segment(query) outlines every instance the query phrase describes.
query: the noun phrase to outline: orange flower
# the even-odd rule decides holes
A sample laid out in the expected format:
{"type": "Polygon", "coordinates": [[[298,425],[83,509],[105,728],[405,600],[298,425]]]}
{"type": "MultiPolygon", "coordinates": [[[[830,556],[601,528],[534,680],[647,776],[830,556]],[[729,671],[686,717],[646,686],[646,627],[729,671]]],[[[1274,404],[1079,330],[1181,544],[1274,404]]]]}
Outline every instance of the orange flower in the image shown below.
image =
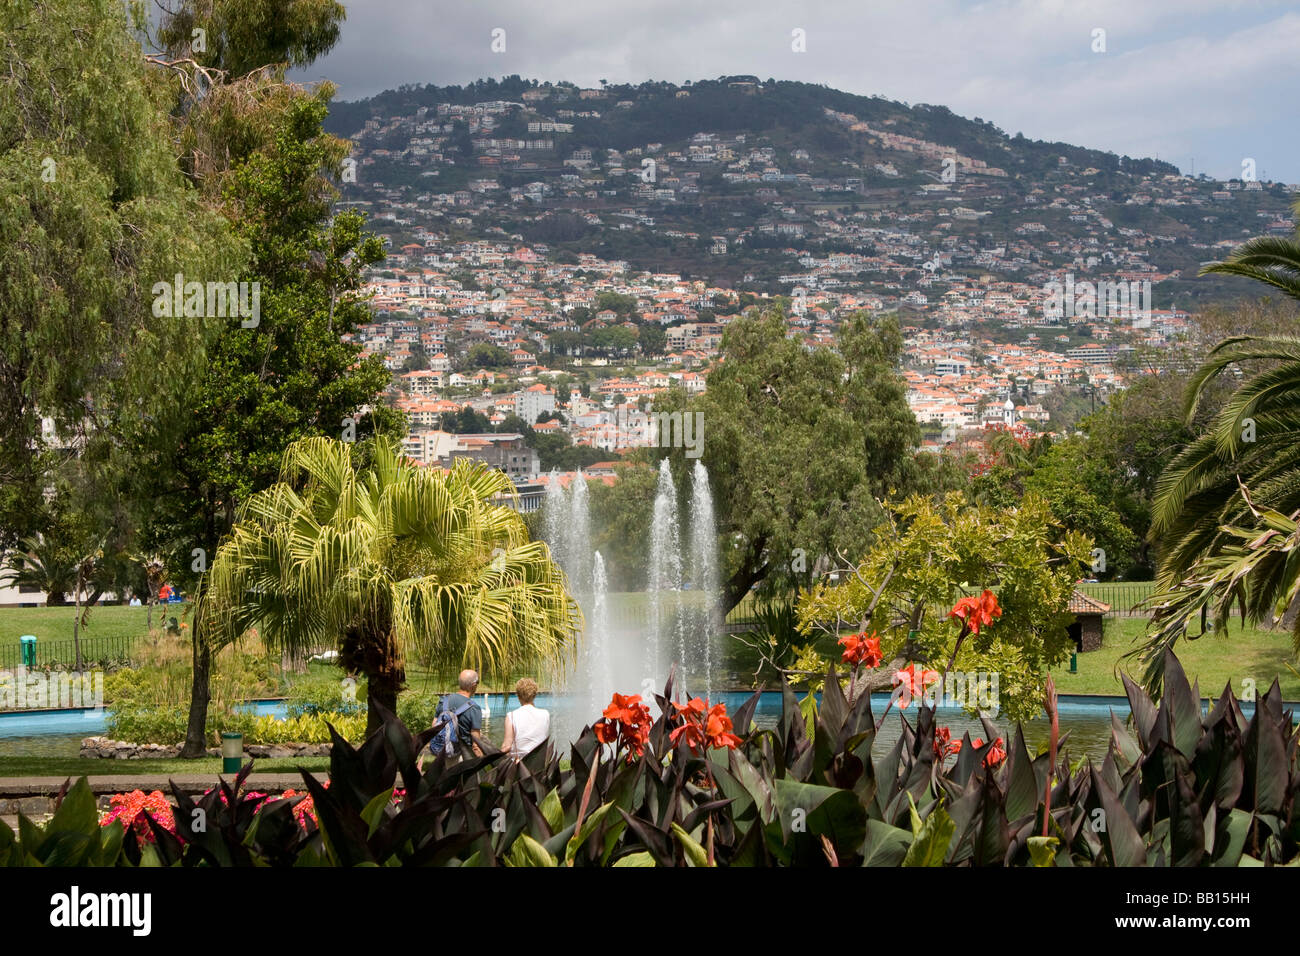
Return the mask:
{"type": "Polygon", "coordinates": [[[725,747],[731,750],[740,743],[740,738],[732,733],[733,722],[726,714],[725,704],[720,703],[710,709],[705,729],[705,734],[711,747],[715,749],[725,747]]]}
{"type": "Polygon", "coordinates": [[[670,740],[674,746],[683,740],[693,753],[697,755],[702,748],[723,748],[734,749],[742,740],[732,732],[733,723],[726,713],[725,704],[720,703],[710,708],[707,702],[699,698],[694,698],[684,705],[673,703],[679,717],[684,722],[670,733],[670,740]]]}
{"type": "MultiPolygon", "coordinates": [[[[991,768],[1001,763],[1007,757],[1003,738],[999,737],[985,752],[983,761],[986,766],[991,768]]],[[[982,738],[974,738],[971,745],[976,748],[984,747],[984,742],[982,738]]],[[[957,742],[957,749],[960,750],[960,742],[957,742]]]]}
{"type": "Polygon", "coordinates": [[[989,627],[995,618],[999,618],[1003,615],[996,596],[986,588],[979,597],[964,597],[958,600],[950,612],[949,617],[960,619],[965,627],[973,634],[978,634],[982,627],[989,627]]]}
{"type": "Polygon", "coordinates": [[[952,741],[949,727],[940,727],[936,729],[933,741],[933,746],[936,759],[941,760],[960,751],[962,745],[960,740],[952,741]]]}
{"type": "Polygon", "coordinates": [[[906,708],[910,703],[913,697],[922,697],[927,686],[939,680],[940,676],[938,672],[921,666],[918,673],[918,664],[912,664],[907,668],[894,673],[894,683],[898,688],[899,708],[906,708]]]}
{"type": "Polygon", "coordinates": [[[615,693],[600,719],[593,724],[593,730],[598,740],[606,744],[616,744],[620,747],[627,747],[629,759],[642,753],[653,722],[648,707],[642,703],[639,695],[626,696],[615,693]]]}
{"type": "Polygon", "coordinates": [[[864,665],[869,668],[876,668],[882,661],[882,655],[879,638],[874,631],[869,638],[865,631],[858,634],[846,636],[839,639],[838,643],[845,647],[842,657],[842,662],[856,666],[864,665]]]}

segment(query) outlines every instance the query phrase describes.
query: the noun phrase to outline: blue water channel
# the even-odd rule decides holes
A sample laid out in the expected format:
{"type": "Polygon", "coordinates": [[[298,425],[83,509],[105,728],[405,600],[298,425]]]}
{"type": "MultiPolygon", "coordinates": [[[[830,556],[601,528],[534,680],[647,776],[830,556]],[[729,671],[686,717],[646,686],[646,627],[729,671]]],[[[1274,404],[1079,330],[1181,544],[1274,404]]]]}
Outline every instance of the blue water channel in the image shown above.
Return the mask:
{"type": "MultiPolygon", "coordinates": [[[[107,709],[79,710],[15,711],[0,713],[0,756],[77,756],[81,738],[106,734],[107,709]]],[[[1126,721],[1130,711],[1126,697],[1064,695],[1059,698],[1060,726],[1069,735],[1067,745],[1072,754],[1087,754],[1098,761],[1104,756],[1111,733],[1111,712],[1126,721]]],[[[577,698],[540,693],[535,704],[551,712],[553,740],[573,740],[584,726],[600,715],[587,713],[585,704],[577,698]]],[[[503,729],[503,716],[517,704],[511,694],[485,694],[474,697],[484,710],[486,735],[499,742],[503,729]]],[[[958,706],[939,706],[938,715],[956,740],[966,731],[973,737],[987,737],[982,724],[958,706]]],[[[782,710],[782,695],[778,692],[764,692],[754,715],[758,727],[775,727],[782,710]]],[[[897,714],[915,723],[916,704],[902,711],[895,705],[877,737],[877,747],[888,747],[898,738],[901,727],[897,714]]],[[[287,717],[287,700],[253,700],[238,706],[258,716],[287,717]]],[[[1027,743],[1032,751],[1045,743],[1049,731],[1048,722],[1042,716],[1023,724],[1027,743]]],[[[732,714],[753,695],[743,692],[723,692],[713,702],[723,702],[732,714]]],[[[879,718],[888,704],[888,694],[873,695],[873,713],[879,718]]],[[[1008,740],[1013,734],[1013,725],[999,717],[991,721],[1008,740]]],[[[1254,703],[1240,704],[1247,717],[1253,715],[1254,703]]]]}

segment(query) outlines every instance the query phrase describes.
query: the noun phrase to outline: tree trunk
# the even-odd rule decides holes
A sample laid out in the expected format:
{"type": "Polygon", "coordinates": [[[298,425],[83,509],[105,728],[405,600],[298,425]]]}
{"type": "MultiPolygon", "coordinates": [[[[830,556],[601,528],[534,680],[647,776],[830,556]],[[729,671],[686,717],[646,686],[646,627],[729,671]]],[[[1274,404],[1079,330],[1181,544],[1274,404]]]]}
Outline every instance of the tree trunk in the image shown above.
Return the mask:
{"type": "Polygon", "coordinates": [[[1280,621],[1279,627],[1283,630],[1291,633],[1294,629],[1297,616],[1300,616],[1300,594],[1298,594],[1291,602],[1284,613],[1280,621]]]}
{"type": "Polygon", "coordinates": [[[851,700],[859,700],[863,693],[874,693],[891,689],[894,685],[894,674],[907,664],[907,659],[900,656],[884,666],[861,671],[858,676],[856,683],[849,689],[848,694],[851,700]]]}
{"type": "Polygon", "coordinates": [[[762,537],[749,545],[742,564],[727,582],[724,591],[721,611],[723,618],[743,600],[754,584],[763,579],[768,571],[768,562],[762,557],[766,544],[766,537],[762,537]]]}
{"type": "Polygon", "coordinates": [[[74,596],[75,610],[73,635],[75,656],[75,670],[79,673],[82,669],[82,662],[80,645],[79,640],[79,633],[81,622],[81,583],[78,579],[74,596]]]}
{"type": "Polygon", "coordinates": [[[191,698],[185,744],[179,756],[183,758],[197,758],[206,756],[206,720],[210,698],[211,650],[200,631],[196,614],[192,642],[192,654],[193,666],[191,698]]]}
{"type": "Polygon", "coordinates": [[[390,669],[380,673],[368,674],[367,697],[368,704],[366,733],[367,737],[382,726],[382,720],[376,704],[381,705],[389,711],[395,713],[397,704],[397,699],[402,680],[395,679],[393,670],[390,669]]]}
{"type": "MultiPolygon", "coordinates": [[[[404,685],[405,677],[403,662],[390,632],[377,633],[369,632],[362,641],[363,654],[361,668],[368,678],[367,693],[368,703],[366,736],[368,736],[382,726],[382,718],[375,704],[381,705],[390,712],[395,713],[398,695],[404,685]]],[[[344,661],[344,665],[350,669],[351,663],[344,661]]]]}

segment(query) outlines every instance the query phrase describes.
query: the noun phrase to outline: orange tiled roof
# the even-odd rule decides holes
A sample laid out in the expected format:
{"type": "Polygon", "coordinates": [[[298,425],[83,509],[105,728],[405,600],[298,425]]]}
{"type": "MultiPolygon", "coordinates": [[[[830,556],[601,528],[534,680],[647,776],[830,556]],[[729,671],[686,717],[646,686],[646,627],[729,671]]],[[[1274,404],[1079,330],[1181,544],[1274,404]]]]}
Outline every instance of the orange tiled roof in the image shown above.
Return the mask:
{"type": "Polygon", "coordinates": [[[1076,589],[1072,593],[1067,608],[1070,613],[1079,614],[1103,614],[1111,611],[1111,605],[1099,601],[1076,589]]]}

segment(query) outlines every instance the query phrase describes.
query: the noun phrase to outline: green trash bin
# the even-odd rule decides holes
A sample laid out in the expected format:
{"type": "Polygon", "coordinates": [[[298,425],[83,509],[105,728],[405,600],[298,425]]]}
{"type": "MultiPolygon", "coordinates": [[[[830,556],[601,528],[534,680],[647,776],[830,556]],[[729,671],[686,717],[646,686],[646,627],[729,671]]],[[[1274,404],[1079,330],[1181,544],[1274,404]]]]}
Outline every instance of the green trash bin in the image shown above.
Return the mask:
{"type": "Polygon", "coordinates": [[[222,744],[221,748],[223,761],[222,774],[237,774],[241,769],[243,761],[243,743],[242,734],[224,732],[221,734],[222,744]]]}
{"type": "Polygon", "coordinates": [[[36,644],[37,638],[33,635],[24,635],[20,637],[21,649],[21,660],[24,667],[32,668],[36,666],[36,644]]]}

